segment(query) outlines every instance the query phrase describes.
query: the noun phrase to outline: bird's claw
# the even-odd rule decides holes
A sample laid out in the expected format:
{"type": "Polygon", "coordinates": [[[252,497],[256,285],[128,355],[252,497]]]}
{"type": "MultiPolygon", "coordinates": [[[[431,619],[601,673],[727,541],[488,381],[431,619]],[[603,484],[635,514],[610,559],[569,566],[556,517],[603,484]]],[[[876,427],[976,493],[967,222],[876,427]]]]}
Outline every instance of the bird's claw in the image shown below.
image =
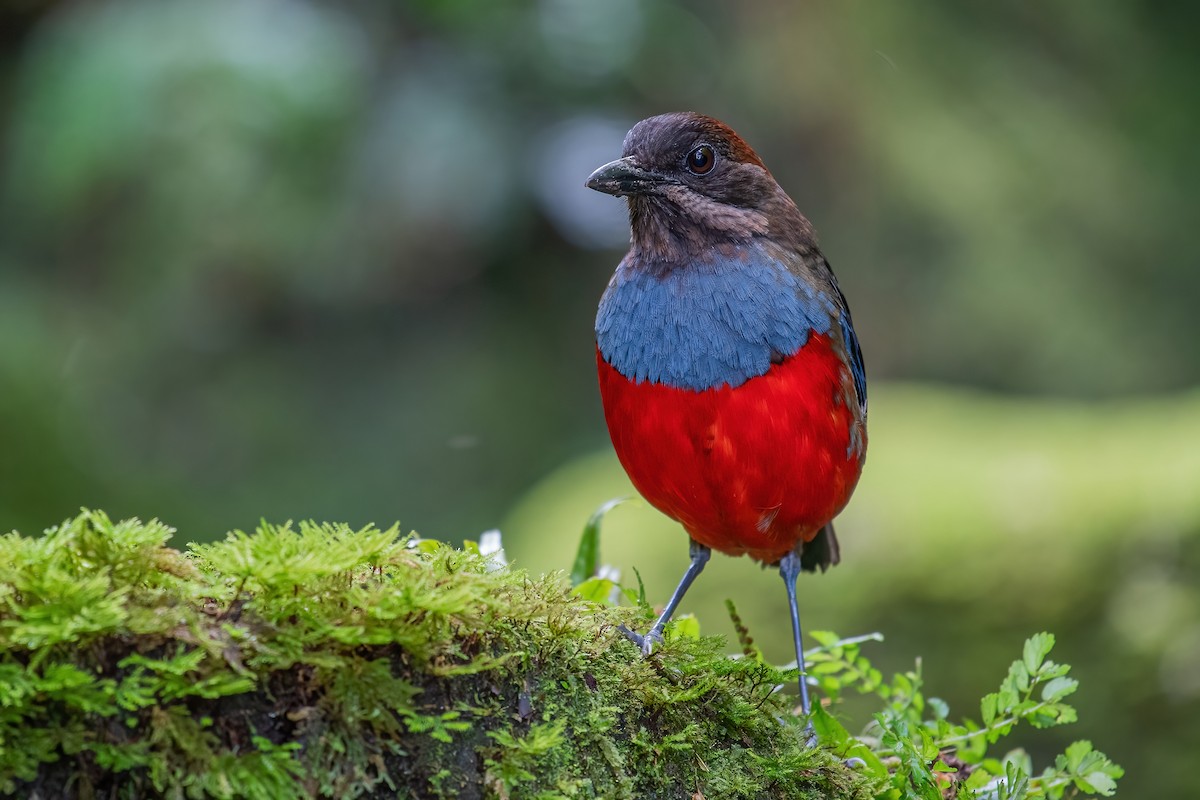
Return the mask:
{"type": "Polygon", "coordinates": [[[810,749],[815,748],[819,742],[819,738],[810,720],[805,727],[805,746],[810,749]]]}
{"type": "Polygon", "coordinates": [[[656,644],[662,644],[664,640],[661,631],[653,628],[645,635],[639,634],[631,630],[622,624],[619,627],[620,632],[633,643],[638,646],[644,656],[648,656],[652,653],[653,649],[656,644]]]}

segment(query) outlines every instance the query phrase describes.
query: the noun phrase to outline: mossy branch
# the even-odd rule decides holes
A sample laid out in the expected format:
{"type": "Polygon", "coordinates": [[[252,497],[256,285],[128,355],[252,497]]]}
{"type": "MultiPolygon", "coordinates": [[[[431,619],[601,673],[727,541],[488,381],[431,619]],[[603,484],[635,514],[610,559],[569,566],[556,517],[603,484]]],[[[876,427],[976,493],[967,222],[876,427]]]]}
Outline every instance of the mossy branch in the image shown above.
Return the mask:
{"type": "Polygon", "coordinates": [[[616,631],[640,611],[591,603],[572,593],[562,576],[535,577],[496,566],[477,554],[402,536],[395,529],[354,531],[339,525],[261,526],[254,534],[232,533],[222,542],[176,550],[165,545],[173,531],[159,522],[111,522],[103,513],[87,511],[36,539],[13,533],[0,538],[0,792],[31,797],[393,797],[866,798],[878,788],[823,749],[806,747],[802,730],[776,688],[780,672],[751,659],[727,659],[719,640],[678,637],[644,660],[616,631]]]}

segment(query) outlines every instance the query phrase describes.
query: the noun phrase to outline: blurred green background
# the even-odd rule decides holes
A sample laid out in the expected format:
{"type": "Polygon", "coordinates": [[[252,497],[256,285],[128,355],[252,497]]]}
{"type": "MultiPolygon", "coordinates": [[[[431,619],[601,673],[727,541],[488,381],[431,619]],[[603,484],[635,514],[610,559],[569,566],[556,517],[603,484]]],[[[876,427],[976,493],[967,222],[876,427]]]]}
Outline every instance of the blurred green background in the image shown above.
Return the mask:
{"type": "MultiPolygon", "coordinates": [[[[1123,3],[751,3],[560,0],[89,2],[17,0],[0,11],[0,528],[35,532],[86,505],[171,522],[185,539],[210,539],[264,517],[391,522],[451,541],[501,526],[510,555],[533,571],[567,567],[581,525],[600,502],[631,491],[608,447],[593,377],[592,323],[596,301],[628,237],[621,203],[582,188],[590,169],[618,155],[623,132],[641,116],[692,108],[726,119],[753,144],[816,227],[852,304],[872,383],[871,453],[859,492],[840,523],[844,565],[800,584],[807,627],[887,634],[873,655],[898,670],[923,653],[930,687],[960,713],[999,681],[1026,634],[1051,629],[1082,682],[1081,723],[1057,735],[1028,737],[1043,761],[1069,737],[1089,737],[1129,769],[1122,797],[1183,796],[1200,728],[1200,331],[1196,193],[1200,6],[1123,3]]],[[[716,559],[686,604],[708,632],[731,633],[721,603],[732,596],[770,657],[788,659],[786,615],[779,579],[744,560],[716,559]]],[[[605,555],[662,602],[687,561],[685,536],[644,504],[625,504],[605,522],[605,555]]]]}

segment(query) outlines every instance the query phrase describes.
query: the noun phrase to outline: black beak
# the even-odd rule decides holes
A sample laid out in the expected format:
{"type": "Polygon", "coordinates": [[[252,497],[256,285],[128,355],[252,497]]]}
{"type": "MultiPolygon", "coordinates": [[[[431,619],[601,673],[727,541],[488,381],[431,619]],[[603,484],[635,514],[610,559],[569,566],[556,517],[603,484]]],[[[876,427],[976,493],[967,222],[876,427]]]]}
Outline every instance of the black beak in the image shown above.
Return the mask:
{"type": "Polygon", "coordinates": [[[593,172],[586,182],[585,187],[601,192],[617,196],[625,196],[643,194],[653,191],[655,187],[669,181],[664,176],[645,170],[635,164],[631,157],[624,157],[604,165],[593,172]]]}

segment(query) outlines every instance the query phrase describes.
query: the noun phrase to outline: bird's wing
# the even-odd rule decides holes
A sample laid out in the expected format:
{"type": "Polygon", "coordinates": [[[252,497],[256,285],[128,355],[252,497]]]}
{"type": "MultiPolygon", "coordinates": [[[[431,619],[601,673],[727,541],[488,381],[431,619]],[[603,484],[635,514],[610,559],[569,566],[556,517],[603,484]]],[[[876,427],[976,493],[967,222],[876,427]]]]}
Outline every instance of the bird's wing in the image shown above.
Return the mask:
{"type": "Polygon", "coordinates": [[[865,418],[867,409],[867,397],[865,365],[847,301],[828,262],[814,244],[790,254],[785,251],[775,250],[776,255],[801,282],[819,295],[828,298],[825,307],[830,317],[829,333],[834,340],[836,348],[848,367],[852,377],[853,389],[862,417],[865,418]]]}
{"type": "Polygon", "coordinates": [[[853,378],[855,392],[861,411],[865,416],[867,409],[867,394],[865,368],[860,345],[853,324],[850,311],[844,296],[834,279],[833,285],[840,302],[840,316],[839,323],[845,348],[847,361],[853,378]]]}

